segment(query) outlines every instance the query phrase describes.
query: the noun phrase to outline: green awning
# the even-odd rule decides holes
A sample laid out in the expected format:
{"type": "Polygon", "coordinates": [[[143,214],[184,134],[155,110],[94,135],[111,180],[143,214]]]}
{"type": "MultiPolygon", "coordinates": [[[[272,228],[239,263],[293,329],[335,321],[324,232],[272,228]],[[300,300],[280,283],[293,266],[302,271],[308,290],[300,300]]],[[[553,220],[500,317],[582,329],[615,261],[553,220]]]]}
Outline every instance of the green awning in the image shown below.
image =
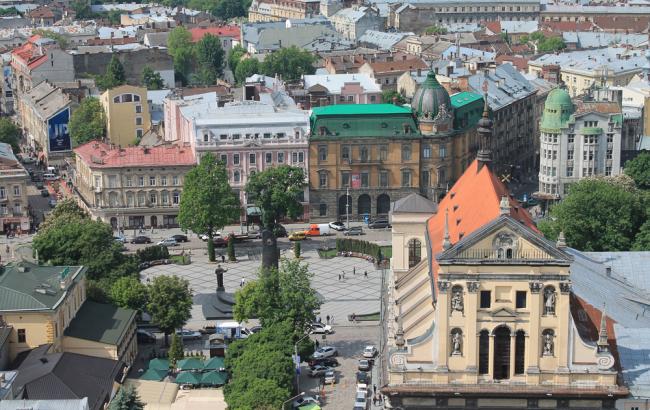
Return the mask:
{"type": "Polygon", "coordinates": [[[222,357],[214,357],[207,361],[206,361],[204,365],[204,369],[209,370],[218,370],[224,368],[225,368],[224,358],[222,357]]]}
{"type": "Polygon", "coordinates": [[[201,377],[200,373],[195,372],[185,371],[186,372],[182,372],[175,378],[175,383],[180,384],[186,384],[197,385],[201,383],[201,377]]]}
{"type": "Polygon", "coordinates": [[[201,384],[213,386],[222,385],[226,384],[228,376],[226,372],[214,371],[209,371],[211,372],[204,373],[201,380],[201,384]]]}
{"type": "Polygon", "coordinates": [[[176,367],[177,369],[182,370],[202,370],[204,367],[203,361],[197,358],[186,358],[188,359],[183,359],[178,361],[176,367]]]}
{"type": "Polygon", "coordinates": [[[164,370],[148,369],[146,372],[141,375],[139,379],[141,380],[158,381],[162,381],[166,376],[168,371],[164,370]]]}
{"type": "Polygon", "coordinates": [[[249,206],[248,208],[247,206],[247,215],[250,216],[260,216],[261,214],[261,209],[258,207],[253,206],[249,206]]]}
{"type": "Polygon", "coordinates": [[[166,359],[155,358],[155,359],[150,360],[148,367],[149,369],[160,370],[168,371],[170,367],[169,363],[170,362],[166,359]]]}
{"type": "Polygon", "coordinates": [[[310,403],[299,407],[300,410],[321,410],[321,408],[318,404],[314,403],[310,403]]]}

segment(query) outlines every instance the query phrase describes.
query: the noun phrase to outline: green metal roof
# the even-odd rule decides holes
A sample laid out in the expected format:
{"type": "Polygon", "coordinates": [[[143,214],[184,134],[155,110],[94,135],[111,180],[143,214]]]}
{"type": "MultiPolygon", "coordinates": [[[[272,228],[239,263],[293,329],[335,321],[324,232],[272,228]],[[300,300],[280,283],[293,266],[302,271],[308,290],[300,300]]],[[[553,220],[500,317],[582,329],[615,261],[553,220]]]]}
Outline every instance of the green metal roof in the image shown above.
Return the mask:
{"type": "Polygon", "coordinates": [[[409,108],[392,104],[341,104],[337,105],[331,105],[323,107],[316,107],[312,109],[312,116],[343,115],[374,115],[397,114],[406,114],[410,115],[411,111],[409,108]]]}
{"type": "Polygon", "coordinates": [[[41,266],[29,262],[24,261],[17,263],[10,263],[0,270],[0,311],[46,311],[54,309],[64,298],[69,288],[81,279],[85,273],[86,268],[78,266],[41,266]],[[70,280],[66,280],[66,287],[61,290],[61,281],[66,279],[67,275],[74,275],[70,280]]]}
{"type": "Polygon", "coordinates": [[[563,88],[554,88],[549,94],[545,102],[544,110],[540,124],[540,130],[544,132],[559,133],[561,129],[566,127],[575,111],[575,108],[567,91],[563,88]]]}
{"type": "Polygon", "coordinates": [[[66,336],[108,344],[117,344],[125,333],[126,333],[135,319],[136,311],[131,309],[126,309],[111,305],[98,303],[86,300],[77,313],[65,332],[66,336]]]}
{"type": "Polygon", "coordinates": [[[455,108],[459,108],[476,101],[483,101],[483,97],[479,94],[470,92],[461,92],[456,94],[455,94],[450,97],[452,106],[455,108]]]}
{"type": "Polygon", "coordinates": [[[545,102],[545,105],[572,105],[572,101],[570,96],[568,92],[565,88],[556,88],[550,91],[545,102]]]}
{"type": "Polygon", "coordinates": [[[409,108],[388,104],[351,104],[349,105],[338,105],[314,108],[311,117],[311,141],[353,138],[383,138],[418,139],[420,135],[416,122],[409,108]]]}

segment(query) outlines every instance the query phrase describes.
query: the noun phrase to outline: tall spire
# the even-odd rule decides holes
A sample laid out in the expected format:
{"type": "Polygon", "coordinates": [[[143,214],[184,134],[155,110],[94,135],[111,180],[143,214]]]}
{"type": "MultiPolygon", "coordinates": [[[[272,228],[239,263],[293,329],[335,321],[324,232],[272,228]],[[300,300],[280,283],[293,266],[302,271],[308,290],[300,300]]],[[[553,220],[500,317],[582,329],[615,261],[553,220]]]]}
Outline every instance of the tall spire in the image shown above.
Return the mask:
{"type": "Polygon", "coordinates": [[[445,217],[444,232],[442,248],[445,250],[449,249],[451,246],[449,231],[448,214],[448,209],[446,209],[445,212],[445,217]]]}
{"type": "Polygon", "coordinates": [[[478,127],[477,131],[480,139],[480,145],[477,157],[479,164],[479,171],[483,165],[489,165],[492,159],[491,156],[490,143],[492,132],[492,127],[493,123],[489,116],[488,93],[487,71],[484,75],[485,80],[483,84],[484,96],[484,109],[482,117],[478,122],[478,127]]]}
{"type": "Polygon", "coordinates": [[[606,304],[603,304],[603,308],[602,312],[600,325],[598,343],[597,341],[598,352],[606,352],[609,350],[608,339],[608,335],[606,321],[607,316],[606,315],[606,304]]]}

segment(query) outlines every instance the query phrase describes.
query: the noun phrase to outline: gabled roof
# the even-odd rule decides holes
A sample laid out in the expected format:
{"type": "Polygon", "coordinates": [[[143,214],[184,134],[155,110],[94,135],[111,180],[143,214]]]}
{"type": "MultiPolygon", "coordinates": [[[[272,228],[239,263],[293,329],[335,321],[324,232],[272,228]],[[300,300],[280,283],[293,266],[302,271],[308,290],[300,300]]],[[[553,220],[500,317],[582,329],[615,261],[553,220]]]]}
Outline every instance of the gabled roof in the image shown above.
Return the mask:
{"type": "Polygon", "coordinates": [[[437,212],[437,205],[432,201],[416,193],[412,193],[407,196],[396,201],[391,204],[391,214],[402,213],[424,213],[431,214],[437,212]]]}
{"type": "Polygon", "coordinates": [[[42,52],[41,47],[47,45],[54,44],[54,41],[50,39],[41,37],[40,35],[32,35],[26,43],[12,51],[12,56],[19,60],[30,69],[33,69],[39,66],[49,59],[46,53],[42,52]]]}
{"type": "Polygon", "coordinates": [[[79,146],[74,149],[75,154],[81,157],[82,160],[92,168],[108,168],[138,166],[193,166],[196,162],[193,152],[189,147],[181,147],[177,145],[146,148],[134,146],[135,147],[117,147],[98,141],[90,141],[85,144],[79,146]]]}
{"type": "Polygon", "coordinates": [[[74,318],[64,332],[66,336],[114,345],[118,344],[130,327],[136,315],[136,310],[120,308],[109,304],[98,303],[87,300],[79,309],[74,318]]]}
{"type": "Polygon", "coordinates": [[[485,264],[509,264],[520,262],[525,264],[562,265],[569,265],[572,260],[571,256],[557,247],[551,242],[545,239],[536,229],[532,229],[519,221],[514,220],[509,213],[500,216],[466,236],[449,248],[435,256],[439,264],[450,264],[460,262],[468,264],[478,263],[485,264]],[[503,228],[507,229],[531,243],[538,250],[517,252],[509,259],[498,258],[496,254],[483,249],[479,250],[471,248],[482,240],[503,228]]]}

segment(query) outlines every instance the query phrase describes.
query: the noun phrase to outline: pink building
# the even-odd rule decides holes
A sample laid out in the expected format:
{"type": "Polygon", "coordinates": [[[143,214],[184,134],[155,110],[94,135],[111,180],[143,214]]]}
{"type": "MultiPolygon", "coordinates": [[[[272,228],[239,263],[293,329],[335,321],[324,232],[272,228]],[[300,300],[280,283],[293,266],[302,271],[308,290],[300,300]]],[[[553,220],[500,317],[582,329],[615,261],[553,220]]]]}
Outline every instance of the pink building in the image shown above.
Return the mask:
{"type": "Polygon", "coordinates": [[[368,74],[348,74],[306,75],[303,79],[303,86],[307,94],[305,100],[301,101],[307,108],[321,106],[341,104],[372,104],[381,103],[381,87],[368,74]]]}

